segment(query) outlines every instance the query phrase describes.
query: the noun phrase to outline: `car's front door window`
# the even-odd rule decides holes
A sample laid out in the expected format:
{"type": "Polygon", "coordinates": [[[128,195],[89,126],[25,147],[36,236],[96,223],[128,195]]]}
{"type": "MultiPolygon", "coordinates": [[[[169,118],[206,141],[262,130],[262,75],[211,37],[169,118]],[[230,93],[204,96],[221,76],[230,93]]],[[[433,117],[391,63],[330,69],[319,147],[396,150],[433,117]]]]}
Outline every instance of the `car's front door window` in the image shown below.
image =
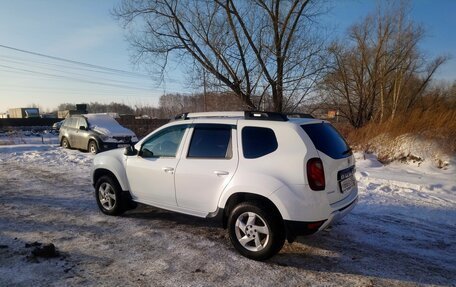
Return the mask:
{"type": "Polygon", "coordinates": [[[149,139],[142,145],[140,153],[142,157],[175,157],[185,131],[188,125],[179,125],[167,128],[155,135],[154,135],[149,139]]]}
{"type": "Polygon", "coordinates": [[[81,126],[85,128],[86,130],[88,126],[87,123],[87,121],[83,118],[81,117],[80,119],[79,117],[78,124],[77,128],[80,128],[81,126]]]}
{"type": "Polygon", "coordinates": [[[159,131],[148,137],[142,145],[139,152],[139,156],[135,157],[128,157],[126,172],[129,180],[130,188],[133,197],[140,202],[166,207],[173,207],[177,206],[175,191],[174,177],[176,168],[179,161],[178,151],[188,125],[182,124],[176,126],[172,126],[159,131]]]}

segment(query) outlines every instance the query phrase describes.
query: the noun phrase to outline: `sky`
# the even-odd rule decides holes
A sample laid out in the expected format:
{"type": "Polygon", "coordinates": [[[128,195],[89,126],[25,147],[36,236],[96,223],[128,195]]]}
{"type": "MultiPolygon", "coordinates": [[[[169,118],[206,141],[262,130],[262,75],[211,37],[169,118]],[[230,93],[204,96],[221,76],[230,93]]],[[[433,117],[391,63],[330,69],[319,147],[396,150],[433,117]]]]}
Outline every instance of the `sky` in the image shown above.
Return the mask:
{"type": "MultiPolygon", "coordinates": [[[[46,111],[52,111],[61,103],[118,102],[133,106],[156,105],[161,94],[173,92],[190,93],[195,91],[189,88],[183,73],[176,66],[171,69],[162,84],[156,81],[157,75],[150,74],[142,67],[131,63],[132,52],[126,39],[127,34],[111,14],[112,8],[119,4],[120,0],[104,0],[100,1],[86,0],[65,1],[57,0],[0,0],[0,114],[10,108],[35,105],[46,111]]],[[[447,55],[452,57],[436,74],[437,79],[450,82],[456,80],[456,35],[453,31],[456,27],[456,0],[412,0],[412,19],[426,28],[426,36],[420,47],[428,56],[447,55]]],[[[348,27],[375,9],[376,0],[332,0],[331,10],[321,18],[321,23],[331,28],[331,33],[342,39],[348,27]]]]}

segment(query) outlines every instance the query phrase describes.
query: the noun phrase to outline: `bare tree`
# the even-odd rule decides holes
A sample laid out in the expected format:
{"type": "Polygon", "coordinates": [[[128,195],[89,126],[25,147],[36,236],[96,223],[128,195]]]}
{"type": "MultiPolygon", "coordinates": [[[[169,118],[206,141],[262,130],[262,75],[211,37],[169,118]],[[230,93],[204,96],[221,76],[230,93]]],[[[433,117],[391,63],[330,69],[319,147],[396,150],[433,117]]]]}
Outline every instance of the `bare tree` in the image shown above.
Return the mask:
{"type": "Polygon", "coordinates": [[[139,104],[134,107],[136,117],[137,116],[142,117],[144,116],[156,119],[160,119],[169,118],[168,116],[163,113],[162,109],[152,106],[143,104],[139,104]]]}
{"type": "Polygon", "coordinates": [[[383,2],[387,7],[379,7],[376,14],[367,16],[363,21],[351,27],[348,37],[349,42],[337,42],[332,45],[330,52],[333,61],[331,70],[325,77],[323,84],[329,103],[333,106],[337,106],[343,116],[347,118],[353,126],[360,127],[372,119],[377,118],[380,122],[387,118],[392,120],[399,110],[405,111],[409,110],[423,93],[438,68],[446,61],[446,57],[438,57],[427,63],[423,54],[419,50],[418,45],[424,36],[424,29],[409,19],[407,2],[383,2]]]}
{"type": "Polygon", "coordinates": [[[261,108],[252,101],[252,97],[270,94],[276,111],[293,110],[310,93],[321,76],[324,68],[324,42],[315,31],[313,19],[318,15],[321,8],[315,0],[135,0],[124,0],[114,13],[123,24],[131,33],[130,41],[137,52],[136,60],[154,64],[163,73],[172,58],[192,61],[199,67],[208,72],[208,81],[221,89],[225,88],[233,92],[251,109],[261,108]]]}
{"type": "Polygon", "coordinates": [[[58,105],[57,110],[61,111],[66,110],[74,110],[76,106],[75,104],[71,103],[63,103],[58,105]]]}
{"type": "Polygon", "coordinates": [[[241,101],[233,92],[221,93],[210,92],[205,96],[202,94],[184,95],[186,94],[166,94],[161,96],[159,100],[159,109],[164,117],[167,118],[175,116],[178,114],[186,112],[193,112],[212,111],[237,110],[242,109],[243,105],[241,101]]]}

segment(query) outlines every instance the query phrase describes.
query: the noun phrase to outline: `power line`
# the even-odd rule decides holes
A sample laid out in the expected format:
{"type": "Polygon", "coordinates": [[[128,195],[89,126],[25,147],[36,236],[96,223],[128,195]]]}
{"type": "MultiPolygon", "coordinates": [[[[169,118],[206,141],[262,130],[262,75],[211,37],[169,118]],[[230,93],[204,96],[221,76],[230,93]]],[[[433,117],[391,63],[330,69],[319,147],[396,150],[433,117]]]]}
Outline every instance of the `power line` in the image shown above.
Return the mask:
{"type": "MultiPolygon", "coordinates": [[[[82,78],[84,79],[88,78],[88,80],[95,80],[93,76],[89,76],[89,75],[71,71],[72,70],[67,70],[60,68],[60,69],[52,67],[43,67],[39,65],[33,65],[27,64],[25,60],[1,59],[2,57],[0,54],[0,62],[2,61],[17,64],[16,66],[9,66],[10,69],[14,69],[19,70],[25,68],[22,66],[27,66],[27,69],[30,70],[33,68],[39,73],[43,70],[57,72],[60,74],[58,75],[68,74],[66,77],[68,78],[76,76],[78,80],[82,78]]],[[[109,78],[103,77],[99,77],[97,74],[97,80],[112,82],[118,84],[123,83],[121,84],[134,85],[138,83],[134,81],[126,81],[118,79],[109,78]]],[[[57,68],[61,65],[56,65],[57,68]]]]}
{"type": "MultiPolygon", "coordinates": [[[[29,65],[32,63],[39,67],[44,69],[48,69],[48,67],[57,67],[65,69],[81,71],[88,72],[101,73],[109,75],[126,77],[139,79],[139,78],[143,79],[147,75],[143,75],[139,77],[134,75],[130,75],[120,74],[115,72],[109,71],[105,71],[87,67],[72,64],[72,65],[61,63],[44,62],[39,60],[16,57],[9,55],[8,56],[0,54],[0,60],[5,61],[11,62],[15,62],[19,64],[29,65]]],[[[152,76],[147,79],[154,79],[152,76]]]]}
{"type": "Polygon", "coordinates": [[[106,83],[89,80],[59,75],[41,72],[25,69],[12,67],[10,66],[0,64],[0,67],[28,73],[41,75],[53,77],[70,80],[87,83],[92,84],[107,86],[116,87],[126,89],[133,89],[138,90],[149,91],[149,89],[122,85],[110,83],[106,83]]]}
{"type": "Polygon", "coordinates": [[[5,92],[35,90],[43,92],[46,91],[51,94],[89,94],[101,96],[108,96],[113,95],[131,98],[140,98],[157,97],[156,93],[159,93],[174,86],[174,91],[181,89],[179,81],[171,80],[168,83],[169,78],[163,83],[169,88],[147,87],[145,79],[153,80],[153,78],[144,74],[131,72],[124,70],[111,68],[63,58],[8,46],[0,44],[0,48],[24,54],[22,55],[14,55],[10,53],[0,53],[0,73],[7,73],[5,78],[4,76],[0,77],[7,81],[0,86],[0,91],[5,92]],[[32,82],[21,85],[8,85],[8,74],[18,74],[27,79],[34,78],[45,79],[42,83],[48,87],[44,87],[33,86],[32,82]],[[84,85],[78,85],[78,88],[61,88],[50,84],[55,82],[47,81],[54,79],[68,80],[93,85],[93,89],[88,86],[84,89],[84,85]],[[25,55],[31,55],[33,58],[25,55]]]}
{"type": "MultiPolygon", "coordinates": [[[[0,44],[0,48],[7,49],[35,56],[43,57],[48,59],[55,60],[71,64],[72,66],[64,65],[56,63],[49,62],[45,62],[29,59],[19,58],[9,55],[0,55],[0,58],[10,62],[14,59],[23,62],[28,65],[31,61],[32,62],[43,65],[61,67],[61,68],[70,69],[82,70],[88,72],[103,73],[115,76],[122,76],[133,77],[157,81],[159,80],[156,76],[155,78],[149,75],[148,75],[126,71],[124,70],[111,68],[72,60],[31,51],[21,49],[13,47],[0,44]]],[[[183,84],[181,82],[171,78],[167,77],[163,84],[179,85],[183,84]]],[[[55,71],[57,71],[56,69],[48,68],[55,71]]]]}
{"type": "Polygon", "coordinates": [[[114,72],[119,73],[141,77],[145,77],[149,78],[149,76],[143,74],[117,69],[86,63],[63,58],[44,54],[25,50],[0,44],[0,48],[2,48],[20,52],[33,55],[47,58],[59,61],[85,66],[102,70],[114,72]]]}

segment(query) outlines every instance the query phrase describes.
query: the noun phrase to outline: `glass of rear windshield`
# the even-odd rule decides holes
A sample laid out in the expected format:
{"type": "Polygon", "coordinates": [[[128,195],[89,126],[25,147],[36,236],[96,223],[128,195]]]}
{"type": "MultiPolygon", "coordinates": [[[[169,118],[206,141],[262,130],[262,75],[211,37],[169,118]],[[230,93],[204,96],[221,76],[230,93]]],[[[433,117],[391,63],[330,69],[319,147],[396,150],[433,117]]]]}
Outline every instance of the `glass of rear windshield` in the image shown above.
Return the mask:
{"type": "Polygon", "coordinates": [[[339,133],[331,124],[323,122],[323,123],[310,124],[302,125],[303,130],[307,133],[317,149],[330,157],[334,159],[339,159],[347,157],[352,154],[351,150],[347,143],[344,139],[339,133]]]}

